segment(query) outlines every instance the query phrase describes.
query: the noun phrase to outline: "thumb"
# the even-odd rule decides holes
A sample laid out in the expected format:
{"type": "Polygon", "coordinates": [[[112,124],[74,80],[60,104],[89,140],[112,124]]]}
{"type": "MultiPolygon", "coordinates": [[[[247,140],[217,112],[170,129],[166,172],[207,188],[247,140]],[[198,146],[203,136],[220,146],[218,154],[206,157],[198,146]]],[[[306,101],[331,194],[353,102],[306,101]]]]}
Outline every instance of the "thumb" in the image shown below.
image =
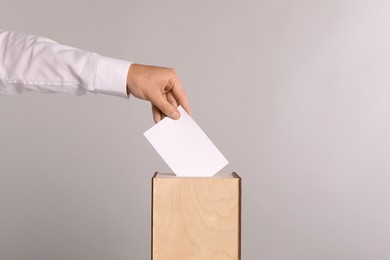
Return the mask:
{"type": "Polygon", "coordinates": [[[175,120],[179,119],[180,118],[180,114],[177,108],[168,102],[168,101],[164,96],[161,96],[151,99],[152,104],[156,106],[160,111],[169,117],[175,120]]]}

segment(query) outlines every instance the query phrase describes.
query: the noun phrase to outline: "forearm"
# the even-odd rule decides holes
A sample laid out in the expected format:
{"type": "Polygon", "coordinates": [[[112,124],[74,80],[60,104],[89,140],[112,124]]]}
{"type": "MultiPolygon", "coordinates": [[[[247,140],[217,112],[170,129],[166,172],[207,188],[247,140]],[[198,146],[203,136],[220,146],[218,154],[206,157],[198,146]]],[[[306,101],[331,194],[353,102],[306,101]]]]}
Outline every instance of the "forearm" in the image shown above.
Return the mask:
{"type": "Polygon", "coordinates": [[[6,31],[0,31],[0,94],[15,94],[33,90],[43,92],[66,93],[77,95],[84,94],[88,92],[101,93],[122,96],[126,97],[126,80],[130,62],[103,57],[95,53],[83,51],[73,47],[65,46],[46,38],[38,36],[6,31]]]}

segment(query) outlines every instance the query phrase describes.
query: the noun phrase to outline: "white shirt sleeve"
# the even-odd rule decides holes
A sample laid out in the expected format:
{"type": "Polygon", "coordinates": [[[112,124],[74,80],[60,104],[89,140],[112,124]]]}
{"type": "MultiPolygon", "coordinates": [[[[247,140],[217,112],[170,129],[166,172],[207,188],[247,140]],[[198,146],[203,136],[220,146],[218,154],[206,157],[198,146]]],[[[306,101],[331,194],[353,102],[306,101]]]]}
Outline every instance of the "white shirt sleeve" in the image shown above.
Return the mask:
{"type": "Polygon", "coordinates": [[[131,64],[129,61],[119,60],[101,56],[95,53],[84,51],[68,46],[62,45],[52,40],[39,36],[7,31],[0,31],[0,94],[4,94],[11,95],[21,93],[25,91],[36,91],[54,93],[67,93],[75,95],[82,95],[88,92],[99,93],[128,97],[126,86],[128,70],[131,64]]]}

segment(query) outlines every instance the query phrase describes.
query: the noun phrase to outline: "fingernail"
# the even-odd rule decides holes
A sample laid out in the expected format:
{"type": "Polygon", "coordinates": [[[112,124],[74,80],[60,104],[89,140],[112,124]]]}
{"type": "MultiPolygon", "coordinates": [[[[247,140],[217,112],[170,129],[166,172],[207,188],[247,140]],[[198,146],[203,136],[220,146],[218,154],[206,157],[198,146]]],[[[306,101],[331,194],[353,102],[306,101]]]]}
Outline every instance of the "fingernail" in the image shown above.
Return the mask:
{"type": "Polygon", "coordinates": [[[178,112],[174,112],[171,117],[176,120],[180,118],[180,114],[178,112]]]}

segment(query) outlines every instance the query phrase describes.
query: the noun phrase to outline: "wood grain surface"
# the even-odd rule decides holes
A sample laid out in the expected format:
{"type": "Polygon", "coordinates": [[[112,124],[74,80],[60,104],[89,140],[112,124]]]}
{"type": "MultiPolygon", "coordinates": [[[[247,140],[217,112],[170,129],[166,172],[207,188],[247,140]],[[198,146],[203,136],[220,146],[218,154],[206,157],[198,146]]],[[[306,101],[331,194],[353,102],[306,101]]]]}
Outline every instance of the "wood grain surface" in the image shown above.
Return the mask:
{"type": "Polygon", "coordinates": [[[240,259],[240,229],[241,179],[233,173],[222,177],[204,178],[183,178],[160,174],[156,174],[152,181],[152,260],[227,260],[240,259]]]}

